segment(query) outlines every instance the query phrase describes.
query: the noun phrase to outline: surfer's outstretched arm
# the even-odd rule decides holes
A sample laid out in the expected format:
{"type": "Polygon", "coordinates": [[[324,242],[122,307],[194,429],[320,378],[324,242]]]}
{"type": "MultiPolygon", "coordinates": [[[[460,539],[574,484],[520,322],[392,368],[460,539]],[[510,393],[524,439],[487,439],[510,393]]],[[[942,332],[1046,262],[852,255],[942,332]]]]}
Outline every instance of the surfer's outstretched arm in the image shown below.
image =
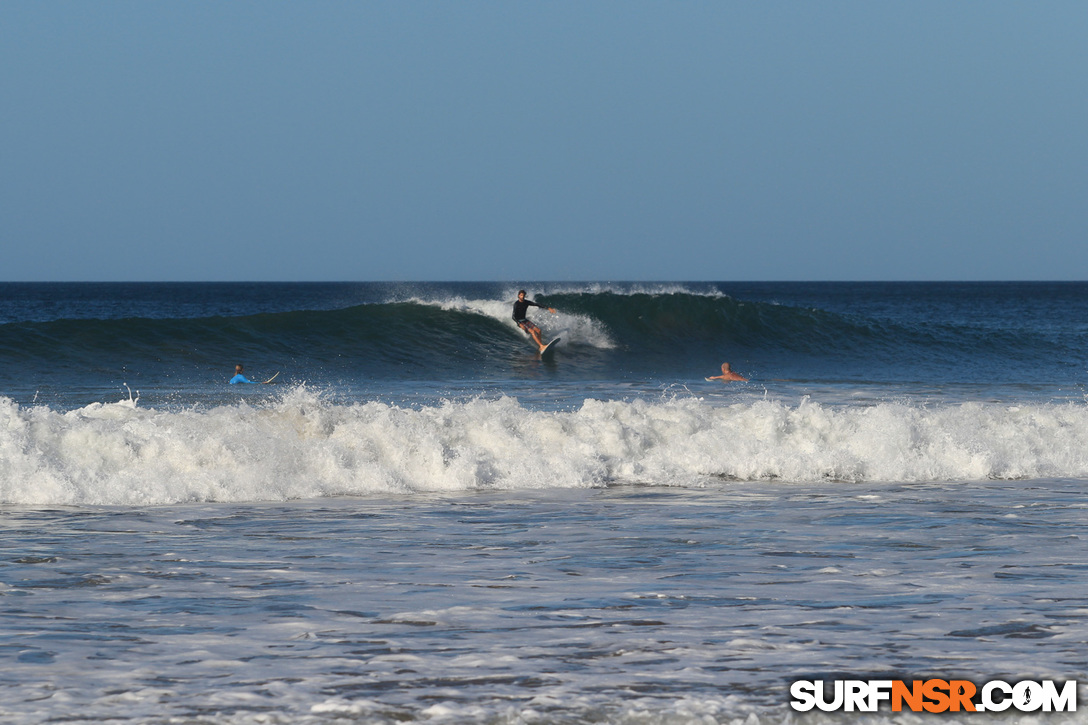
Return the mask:
{"type": "Polygon", "coordinates": [[[726,382],[733,381],[747,381],[748,379],[731,370],[730,364],[726,362],[721,366],[722,373],[721,375],[704,378],[708,381],[719,380],[726,382]]]}

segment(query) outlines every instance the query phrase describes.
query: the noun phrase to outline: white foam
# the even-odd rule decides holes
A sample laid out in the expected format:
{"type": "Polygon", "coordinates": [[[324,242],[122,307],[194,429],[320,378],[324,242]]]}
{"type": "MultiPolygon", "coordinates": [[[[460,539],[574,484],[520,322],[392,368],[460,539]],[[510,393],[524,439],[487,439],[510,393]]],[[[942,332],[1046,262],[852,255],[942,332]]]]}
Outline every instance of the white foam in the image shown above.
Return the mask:
{"type": "MultiPolygon", "coordinates": [[[[655,296],[679,294],[720,299],[728,296],[712,286],[706,285],[693,286],[681,283],[661,282],[632,282],[626,283],[592,282],[590,283],[554,283],[541,285],[537,293],[543,295],[578,294],[600,295],[605,293],[625,296],[636,295],[646,295],[655,296]]],[[[516,296],[517,288],[512,287],[507,291],[510,296],[516,296]]]]}
{"type": "MultiPolygon", "coordinates": [[[[587,345],[603,349],[613,349],[615,345],[604,324],[590,316],[557,309],[554,315],[542,310],[531,319],[543,329],[545,337],[549,337],[562,329],[567,342],[587,345]]],[[[453,297],[434,300],[415,298],[409,301],[422,305],[435,306],[447,311],[455,311],[489,317],[502,323],[519,334],[523,334],[513,320],[511,315],[513,302],[516,298],[516,292],[506,300],[482,300],[453,297]]]]}
{"type": "MultiPolygon", "coordinates": [[[[641,294],[655,296],[681,294],[721,299],[728,296],[713,288],[698,289],[687,285],[672,283],[561,283],[537,285],[529,297],[582,294],[599,295],[608,293],[627,296],[641,294]]],[[[407,302],[488,317],[500,322],[514,330],[518,330],[511,317],[512,302],[516,299],[519,288],[511,286],[499,292],[499,299],[471,299],[455,295],[431,298],[415,295],[407,297],[399,296],[391,298],[387,302],[407,302]]],[[[612,349],[617,346],[604,323],[587,315],[574,313],[559,308],[556,315],[541,312],[532,319],[545,331],[547,337],[561,330],[568,343],[583,344],[603,349],[612,349]]]]}
{"type": "Polygon", "coordinates": [[[724,405],[696,398],[630,402],[586,400],[579,410],[554,412],[531,410],[508,397],[411,409],[375,402],[336,405],[302,386],[259,408],[246,404],[176,411],[141,408],[133,401],[94,405],[64,413],[41,407],[23,407],[0,397],[0,502],[37,505],[78,504],[142,505],[180,502],[279,500],[368,493],[587,487],[620,483],[698,486],[717,481],[924,481],[1088,477],[1088,406],[1077,404],[1008,407],[976,403],[932,408],[890,403],[862,407],[824,406],[806,401],[796,406],[768,400],[724,405]]]}

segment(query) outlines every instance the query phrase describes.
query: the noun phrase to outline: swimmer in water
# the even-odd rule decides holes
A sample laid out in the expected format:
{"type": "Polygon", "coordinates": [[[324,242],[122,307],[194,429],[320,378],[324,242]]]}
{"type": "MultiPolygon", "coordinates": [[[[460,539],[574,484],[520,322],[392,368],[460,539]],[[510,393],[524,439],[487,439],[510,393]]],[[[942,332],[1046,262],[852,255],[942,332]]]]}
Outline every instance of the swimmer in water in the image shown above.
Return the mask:
{"type": "Polygon", "coordinates": [[[708,381],[719,380],[726,382],[735,381],[747,381],[748,379],[731,370],[729,362],[724,362],[721,367],[722,373],[721,375],[704,378],[708,381]]]}
{"type": "Polygon", "coordinates": [[[256,384],[258,381],[252,381],[246,378],[246,377],[243,373],[243,365],[237,364],[235,368],[235,375],[229,382],[229,384],[256,384]]]}

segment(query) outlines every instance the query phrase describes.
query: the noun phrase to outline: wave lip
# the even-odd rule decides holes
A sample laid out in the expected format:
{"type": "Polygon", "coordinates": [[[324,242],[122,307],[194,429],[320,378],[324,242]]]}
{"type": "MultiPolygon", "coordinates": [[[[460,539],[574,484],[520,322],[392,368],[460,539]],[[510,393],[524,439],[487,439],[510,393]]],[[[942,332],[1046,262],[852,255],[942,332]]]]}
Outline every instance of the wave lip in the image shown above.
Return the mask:
{"type": "Polygon", "coordinates": [[[334,404],[304,387],[296,387],[274,402],[164,411],[141,407],[133,401],[93,405],[64,413],[0,399],[0,502],[30,505],[143,505],[211,501],[271,501],[329,496],[642,484],[654,486],[757,485],[762,481],[915,482],[991,479],[1088,478],[1088,407],[1078,404],[1019,406],[974,403],[933,408],[887,403],[864,407],[827,407],[808,402],[793,406],[771,401],[718,405],[696,398],[630,402],[587,400],[578,410],[559,412],[532,411],[510,397],[408,409],[381,403],[334,404]]]}

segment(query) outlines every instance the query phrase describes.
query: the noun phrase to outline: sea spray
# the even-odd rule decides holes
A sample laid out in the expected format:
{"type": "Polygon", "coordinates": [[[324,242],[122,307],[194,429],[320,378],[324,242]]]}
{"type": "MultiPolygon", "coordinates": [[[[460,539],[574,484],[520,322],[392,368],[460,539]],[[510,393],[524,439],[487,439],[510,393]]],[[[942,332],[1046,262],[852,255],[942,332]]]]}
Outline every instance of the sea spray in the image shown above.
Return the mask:
{"type": "Polygon", "coordinates": [[[610,485],[699,486],[730,481],[756,486],[761,481],[912,482],[1088,476],[1088,406],[1077,404],[1008,405],[973,403],[930,407],[895,402],[845,408],[806,401],[794,405],[768,400],[728,404],[691,396],[657,401],[587,401],[572,411],[531,410],[509,396],[407,408],[380,402],[339,403],[301,385],[276,398],[214,407],[167,410],[139,407],[133,399],[61,412],[43,406],[25,407],[0,399],[0,499],[3,503],[136,505],[204,501],[269,501],[326,496],[501,489],[572,488],[610,485]]]}

